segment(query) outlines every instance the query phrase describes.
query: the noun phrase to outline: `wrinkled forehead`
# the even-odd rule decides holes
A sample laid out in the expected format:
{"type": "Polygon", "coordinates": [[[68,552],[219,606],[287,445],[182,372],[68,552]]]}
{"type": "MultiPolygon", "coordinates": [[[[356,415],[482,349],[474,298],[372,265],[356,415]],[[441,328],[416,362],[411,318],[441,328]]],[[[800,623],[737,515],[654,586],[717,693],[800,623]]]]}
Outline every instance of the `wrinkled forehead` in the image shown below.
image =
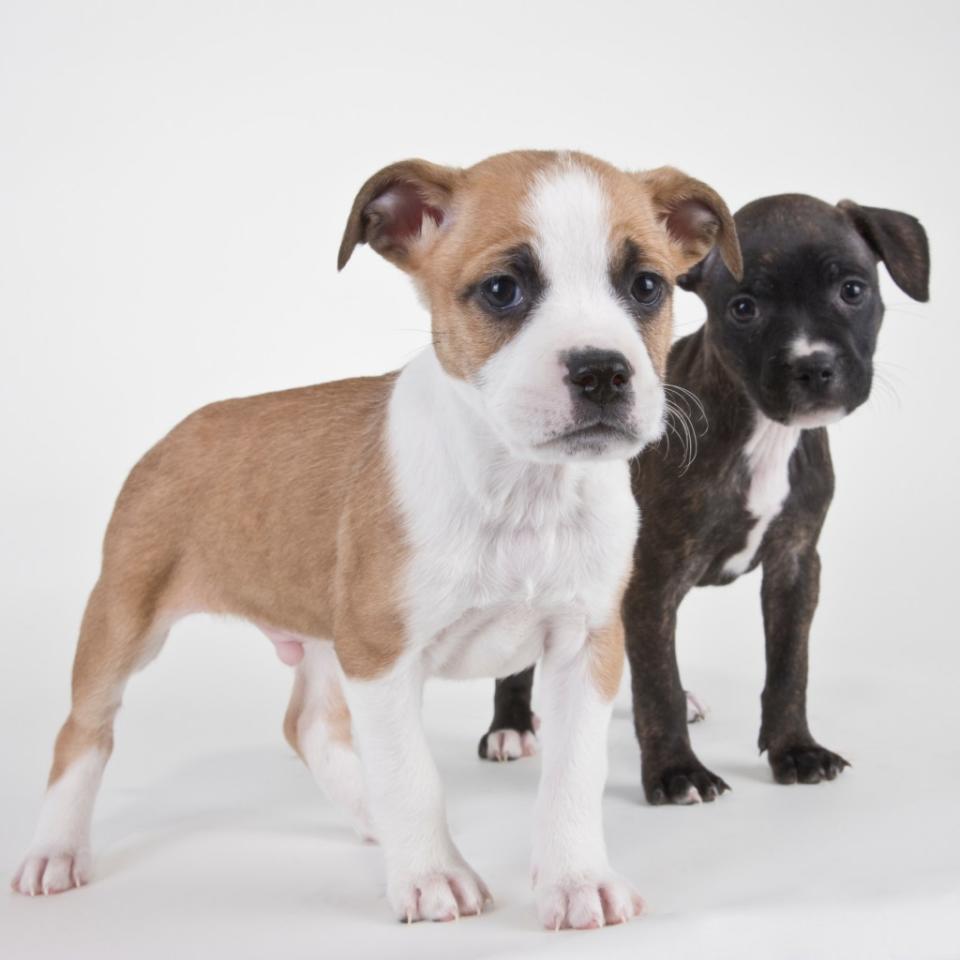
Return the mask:
{"type": "Polygon", "coordinates": [[[450,229],[438,254],[449,269],[457,265],[465,274],[474,274],[494,265],[505,253],[524,246],[532,251],[550,284],[572,283],[580,276],[607,276],[629,244],[646,265],[671,277],[673,253],[662,225],[657,220],[649,194],[637,178],[580,155],[534,154],[498,157],[470,169],[459,194],[450,229]]]}
{"type": "Polygon", "coordinates": [[[869,277],[876,274],[875,258],[865,243],[856,236],[848,236],[839,231],[832,235],[820,234],[812,236],[803,232],[767,238],[759,236],[742,245],[744,256],[744,278],[739,286],[759,294],[767,293],[782,295],[794,294],[800,296],[814,284],[828,284],[850,274],[869,277]]]}
{"type": "Polygon", "coordinates": [[[772,270],[804,266],[813,267],[834,261],[848,267],[858,266],[868,270],[875,267],[875,257],[867,244],[845,213],[837,207],[807,196],[791,196],[783,198],[771,198],[751,204],[737,213],[736,218],[747,274],[756,269],[772,270]]]}

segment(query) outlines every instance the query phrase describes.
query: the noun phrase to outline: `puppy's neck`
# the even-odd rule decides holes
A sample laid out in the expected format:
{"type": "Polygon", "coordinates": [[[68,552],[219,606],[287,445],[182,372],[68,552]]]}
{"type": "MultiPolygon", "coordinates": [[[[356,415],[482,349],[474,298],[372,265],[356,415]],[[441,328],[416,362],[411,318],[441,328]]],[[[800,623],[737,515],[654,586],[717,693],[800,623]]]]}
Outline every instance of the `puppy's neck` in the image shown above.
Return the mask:
{"type": "Polygon", "coordinates": [[[558,507],[578,494],[590,470],[623,467],[620,463],[541,463],[517,458],[491,428],[477,390],[445,372],[430,347],[402,369],[390,408],[389,436],[395,470],[404,474],[404,487],[414,481],[417,471],[424,486],[435,487],[440,498],[455,485],[458,502],[465,496],[472,506],[505,523],[529,523],[531,504],[536,504],[539,511],[553,504],[558,507]]]}
{"type": "Polygon", "coordinates": [[[728,368],[713,341],[709,320],[697,330],[675,346],[668,372],[668,379],[693,392],[704,406],[709,426],[709,436],[723,440],[724,445],[742,444],[753,429],[760,412],[735,373],[728,368]]]}

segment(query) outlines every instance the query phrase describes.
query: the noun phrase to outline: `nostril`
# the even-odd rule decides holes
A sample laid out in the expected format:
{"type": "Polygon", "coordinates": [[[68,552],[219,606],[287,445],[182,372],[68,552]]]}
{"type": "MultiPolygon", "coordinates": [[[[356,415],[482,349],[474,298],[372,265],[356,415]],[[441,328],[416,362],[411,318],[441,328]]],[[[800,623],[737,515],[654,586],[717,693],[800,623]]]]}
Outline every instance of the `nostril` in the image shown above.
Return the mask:
{"type": "Polygon", "coordinates": [[[805,389],[817,390],[833,389],[833,381],[837,379],[840,360],[832,350],[820,350],[803,357],[791,359],[785,366],[788,375],[796,383],[802,385],[805,389]]]}
{"type": "Polygon", "coordinates": [[[588,348],[562,357],[568,368],[568,382],[577,394],[593,403],[604,405],[611,402],[621,400],[629,396],[629,386],[633,371],[626,357],[621,352],[588,348]]]}
{"type": "Polygon", "coordinates": [[[808,383],[816,379],[827,381],[833,378],[834,372],[832,368],[828,367],[820,367],[822,368],[806,369],[798,371],[794,374],[794,379],[800,382],[808,383]]]}
{"type": "Polygon", "coordinates": [[[577,386],[586,391],[593,391],[598,385],[598,376],[592,368],[583,368],[571,377],[572,382],[577,386]]]}

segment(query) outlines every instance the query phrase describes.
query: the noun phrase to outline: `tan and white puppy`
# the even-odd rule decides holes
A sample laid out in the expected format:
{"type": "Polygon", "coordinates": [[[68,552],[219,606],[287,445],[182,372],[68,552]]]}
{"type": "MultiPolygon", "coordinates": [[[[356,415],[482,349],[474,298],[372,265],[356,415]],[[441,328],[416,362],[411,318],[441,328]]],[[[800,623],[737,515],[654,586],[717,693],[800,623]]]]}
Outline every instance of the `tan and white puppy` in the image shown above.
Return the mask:
{"type": "Polygon", "coordinates": [[[157,654],[173,622],[197,610],[240,615],[262,626],[297,673],[284,731],[319,781],[384,848],[391,908],[403,920],[443,920],[482,911],[488,890],[459,853],[448,831],[441,785],[421,727],[421,689],[426,676],[505,676],[542,658],[545,743],[532,861],[540,920],[549,927],[590,927],[627,920],[640,909],[640,899],[608,865],[601,820],[606,731],[624,660],[619,601],[630,567],[638,517],[625,461],[662,434],[665,406],[662,376],[670,342],[672,281],[716,245],[734,273],[741,269],[735,230],[726,206],[710,188],[670,168],[631,175],[585,155],[524,152],[496,156],[466,170],[411,160],[390,166],[369,179],[356,198],[340,249],[340,268],[363,242],[410,274],[432,315],[433,345],[399,372],[214,404],[190,415],[140,461],[121,492],[105,538],[102,572],[84,615],[74,668],[72,712],[61,731],[34,841],[12,884],[24,894],[55,893],[83,883],[89,875],[89,833],[94,799],[112,743],[112,724],[128,677],[157,654]]]}

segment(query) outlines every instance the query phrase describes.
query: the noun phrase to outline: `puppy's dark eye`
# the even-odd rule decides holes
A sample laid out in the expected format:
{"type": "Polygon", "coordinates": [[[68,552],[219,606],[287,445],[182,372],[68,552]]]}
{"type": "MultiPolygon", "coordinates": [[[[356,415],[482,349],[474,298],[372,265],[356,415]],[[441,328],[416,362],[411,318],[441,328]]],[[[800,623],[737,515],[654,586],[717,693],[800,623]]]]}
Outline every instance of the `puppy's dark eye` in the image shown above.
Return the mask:
{"type": "Polygon", "coordinates": [[[663,291],[663,280],[654,273],[644,272],[636,275],[631,287],[631,295],[636,302],[645,306],[651,306],[657,303],[661,299],[663,291]]]}
{"type": "Polygon", "coordinates": [[[757,318],[759,310],[756,303],[752,297],[746,296],[741,296],[736,298],[730,303],[729,310],[730,314],[735,321],[742,324],[746,324],[751,322],[757,318]]]}
{"type": "Polygon", "coordinates": [[[847,280],[841,286],[841,297],[847,304],[858,304],[863,300],[866,290],[866,285],[860,281],[854,280],[847,280]]]}
{"type": "Polygon", "coordinates": [[[497,312],[506,312],[516,308],[523,302],[524,298],[521,286],[514,278],[508,275],[498,275],[485,280],[480,286],[480,294],[487,305],[497,312]]]}

